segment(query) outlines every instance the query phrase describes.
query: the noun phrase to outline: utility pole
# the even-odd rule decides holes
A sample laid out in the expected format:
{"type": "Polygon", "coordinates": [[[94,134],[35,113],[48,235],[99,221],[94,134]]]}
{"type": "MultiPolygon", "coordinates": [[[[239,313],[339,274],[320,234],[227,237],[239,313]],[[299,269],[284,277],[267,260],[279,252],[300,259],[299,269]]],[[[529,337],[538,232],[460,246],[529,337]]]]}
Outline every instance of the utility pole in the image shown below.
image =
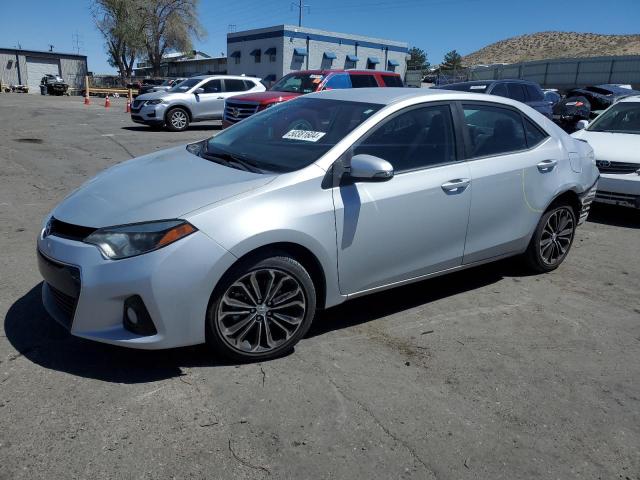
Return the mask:
{"type": "Polygon", "coordinates": [[[303,10],[306,8],[308,13],[310,12],[309,7],[310,6],[305,4],[304,5],[303,0],[298,0],[298,3],[291,3],[292,7],[296,7],[298,10],[299,16],[298,22],[298,26],[301,27],[302,25],[303,14],[303,10]]]}

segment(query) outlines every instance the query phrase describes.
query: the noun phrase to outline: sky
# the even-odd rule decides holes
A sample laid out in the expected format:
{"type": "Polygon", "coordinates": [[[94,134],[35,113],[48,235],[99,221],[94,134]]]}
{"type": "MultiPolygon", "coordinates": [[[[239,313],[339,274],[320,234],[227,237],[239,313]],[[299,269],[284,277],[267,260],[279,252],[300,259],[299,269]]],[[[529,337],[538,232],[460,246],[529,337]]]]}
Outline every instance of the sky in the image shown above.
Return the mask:
{"type": "MultiPolygon", "coordinates": [[[[431,63],[439,63],[446,52],[455,49],[464,56],[495,41],[523,34],[552,30],[614,34],[640,33],[640,0],[513,0],[305,0],[303,26],[348,33],[359,34],[406,42],[425,50],[431,63]]],[[[0,12],[0,47],[48,50],[51,43],[58,52],[76,52],[77,45],[81,54],[87,55],[89,70],[97,74],[115,72],[107,63],[103,38],[94,26],[90,12],[92,2],[85,0],[64,0],[53,3],[49,0],[2,0],[0,12]]],[[[237,31],[283,24],[297,24],[298,13],[291,0],[200,0],[199,14],[201,22],[207,31],[207,37],[194,41],[194,48],[214,56],[226,53],[226,34],[232,24],[237,31]]]]}

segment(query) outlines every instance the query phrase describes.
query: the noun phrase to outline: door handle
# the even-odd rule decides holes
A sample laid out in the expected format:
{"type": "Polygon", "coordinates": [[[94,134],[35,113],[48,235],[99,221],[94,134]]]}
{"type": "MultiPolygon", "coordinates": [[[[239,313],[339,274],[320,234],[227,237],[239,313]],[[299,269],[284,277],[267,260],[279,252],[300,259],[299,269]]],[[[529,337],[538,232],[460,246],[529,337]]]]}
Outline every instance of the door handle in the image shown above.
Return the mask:
{"type": "Polygon", "coordinates": [[[558,163],[557,160],[547,159],[549,160],[544,160],[537,164],[537,166],[538,170],[542,173],[546,173],[552,171],[558,163]]]}
{"type": "Polygon", "coordinates": [[[441,187],[445,192],[452,193],[460,193],[465,190],[470,183],[470,179],[462,178],[464,179],[456,179],[448,181],[441,185],[441,187]]]}
{"type": "Polygon", "coordinates": [[[224,99],[224,97],[217,97],[217,99],[224,99]]]}

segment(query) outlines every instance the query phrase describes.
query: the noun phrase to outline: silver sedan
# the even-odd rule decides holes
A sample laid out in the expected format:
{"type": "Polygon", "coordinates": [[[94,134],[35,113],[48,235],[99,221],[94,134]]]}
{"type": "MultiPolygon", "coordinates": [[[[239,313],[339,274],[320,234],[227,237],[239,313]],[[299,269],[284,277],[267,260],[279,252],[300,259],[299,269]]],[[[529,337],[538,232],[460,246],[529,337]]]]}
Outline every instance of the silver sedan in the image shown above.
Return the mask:
{"type": "Polygon", "coordinates": [[[157,349],[209,342],[218,353],[237,359],[262,360],[288,352],[306,333],[318,310],[336,305],[352,298],[519,254],[536,273],[556,269],[568,255],[577,226],[585,219],[595,192],[598,173],[590,145],[572,138],[531,108],[506,98],[461,92],[386,88],[327,91],[306,96],[270,108],[202,142],[154,153],[111,167],[72,193],[45,218],[37,243],[43,283],[43,302],[48,312],[76,336],[127,347],[157,349]]]}

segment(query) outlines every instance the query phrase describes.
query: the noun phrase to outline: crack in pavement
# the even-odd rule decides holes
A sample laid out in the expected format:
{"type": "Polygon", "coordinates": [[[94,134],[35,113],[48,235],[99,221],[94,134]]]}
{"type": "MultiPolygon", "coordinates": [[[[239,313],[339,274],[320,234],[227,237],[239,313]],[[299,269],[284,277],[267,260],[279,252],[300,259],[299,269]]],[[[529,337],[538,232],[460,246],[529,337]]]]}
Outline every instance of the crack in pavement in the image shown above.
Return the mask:
{"type": "Polygon", "coordinates": [[[386,427],[371,410],[371,409],[356,398],[346,394],[335,381],[334,379],[327,375],[327,379],[342,396],[349,401],[355,404],[372,418],[374,422],[382,431],[396,442],[404,447],[408,451],[412,458],[424,467],[431,474],[434,479],[438,479],[438,474],[436,470],[420,457],[414,448],[405,441],[397,436],[386,427]]]}

